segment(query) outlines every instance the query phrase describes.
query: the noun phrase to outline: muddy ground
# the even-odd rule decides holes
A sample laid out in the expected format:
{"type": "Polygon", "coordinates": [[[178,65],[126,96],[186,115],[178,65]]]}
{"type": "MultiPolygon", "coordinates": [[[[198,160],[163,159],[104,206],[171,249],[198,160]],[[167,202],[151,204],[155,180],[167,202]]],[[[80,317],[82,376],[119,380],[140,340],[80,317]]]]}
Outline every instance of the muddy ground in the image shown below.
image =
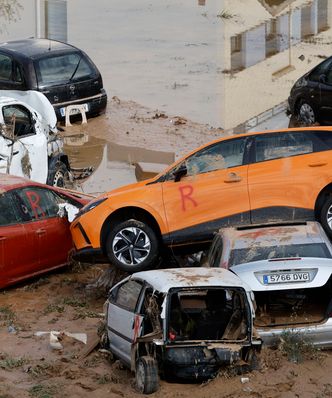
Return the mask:
{"type": "MultiPolygon", "coordinates": [[[[85,348],[94,337],[102,322],[101,315],[106,294],[105,290],[88,287],[107,266],[95,266],[91,267],[68,269],[2,292],[0,310],[0,398],[34,397],[39,398],[64,397],[127,397],[140,396],[135,392],[133,375],[106,353],[97,349],[84,358],[85,348]],[[48,336],[36,337],[34,332],[51,330],[60,331],[87,333],[88,341],[86,345],[69,337],[63,336],[60,341],[64,349],[56,350],[51,348],[48,336]]],[[[290,397],[311,397],[320,398],[332,396],[332,383],[331,379],[332,353],[313,350],[296,350],[292,359],[301,359],[301,353],[310,358],[298,364],[287,360],[287,351],[264,349],[261,356],[261,369],[245,374],[236,374],[235,369],[222,370],[216,379],[203,384],[183,384],[161,381],[161,389],[152,396],[161,397],[260,397],[265,398],[290,397]]]]}
{"type": "MultiPolygon", "coordinates": [[[[133,375],[107,354],[96,349],[89,356],[84,356],[86,348],[95,337],[102,324],[101,314],[106,296],[106,289],[89,287],[108,266],[101,265],[69,268],[1,292],[0,307],[0,398],[25,397],[47,398],[58,397],[115,397],[140,396],[135,393],[133,375]],[[65,335],[61,337],[62,350],[51,349],[49,335],[36,337],[36,331],[52,331],[86,333],[89,338],[86,345],[65,335]]],[[[204,143],[221,135],[223,131],[194,123],[174,115],[165,115],[161,110],[152,110],[138,105],[133,102],[125,102],[117,98],[110,100],[106,115],[90,120],[86,126],[78,124],[65,128],[64,135],[72,139],[69,146],[71,161],[79,167],[93,163],[96,170],[90,179],[100,191],[107,189],[112,180],[114,163],[110,162],[99,172],[101,162],[100,158],[106,145],[107,157],[131,168],[134,158],[155,162],[161,160],[158,151],[174,153],[176,158],[204,143]],[[150,149],[153,153],[145,152],[150,149]]],[[[181,384],[162,381],[160,390],[152,396],[159,397],[238,397],[273,398],[310,397],[319,398],[332,396],[332,383],[330,375],[332,368],[332,353],[322,352],[309,348],[296,348],[289,361],[287,357],[291,350],[287,347],[282,350],[262,350],[260,369],[245,375],[238,375],[235,369],[222,370],[216,379],[203,384],[181,384]]],[[[130,174],[121,166],[115,183],[123,185],[130,174]]]]}

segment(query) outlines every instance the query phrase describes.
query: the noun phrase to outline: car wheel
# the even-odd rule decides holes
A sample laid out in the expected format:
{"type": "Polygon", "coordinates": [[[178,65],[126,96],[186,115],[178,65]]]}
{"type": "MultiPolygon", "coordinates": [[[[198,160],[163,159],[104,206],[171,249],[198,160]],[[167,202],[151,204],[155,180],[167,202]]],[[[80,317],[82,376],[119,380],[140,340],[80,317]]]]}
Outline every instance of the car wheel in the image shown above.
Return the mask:
{"type": "Polygon", "coordinates": [[[108,236],[106,244],[106,251],[109,259],[112,264],[123,271],[131,273],[152,268],[158,257],[159,253],[159,242],[154,230],[143,222],[132,219],[116,224],[112,229],[108,236]]]}
{"type": "Polygon", "coordinates": [[[330,238],[332,238],[332,196],[330,195],[329,195],[326,200],[320,211],[319,220],[325,231],[330,238]]]}
{"type": "Polygon", "coordinates": [[[58,161],[55,166],[53,170],[51,170],[49,175],[48,178],[48,185],[59,187],[69,187],[69,185],[70,181],[71,181],[69,172],[66,165],[62,162],[58,161]]]}
{"type": "Polygon", "coordinates": [[[304,100],[301,100],[298,106],[298,110],[297,114],[298,120],[306,125],[312,125],[316,123],[317,119],[315,111],[311,104],[304,100]]]}
{"type": "Polygon", "coordinates": [[[135,375],[136,383],[136,389],[141,393],[146,394],[150,394],[157,391],[159,386],[158,368],[156,360],[149,356],[144,356],[137,359],[136,365],[136,371],[135,375]]]}

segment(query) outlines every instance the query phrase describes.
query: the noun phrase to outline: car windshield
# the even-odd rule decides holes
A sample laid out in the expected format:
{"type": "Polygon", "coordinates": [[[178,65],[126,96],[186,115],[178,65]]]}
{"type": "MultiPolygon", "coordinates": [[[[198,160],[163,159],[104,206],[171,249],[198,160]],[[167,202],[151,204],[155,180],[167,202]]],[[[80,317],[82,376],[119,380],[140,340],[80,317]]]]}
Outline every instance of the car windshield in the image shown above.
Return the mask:
{"type": "Polygon", "coordinates": [[[298,244],[260,247],[256,247],[237,249],[233,250],[230,255],[229,266],[241,264],[249,262],[278,258],[310,257],[328,258],[332,258],[331,254],[328,249],[325,243],[313,243],[309,244],[298,244]]]}
{"type": "Polygon", "coordinates": [[[38,77],[39,84],[44,84],[60,82],[67,82],[85,77],[90,75],[94,73],[92,68],[84,58],[82,58],[82,55],[78,53],[69,53],[67,54],[59,55],[51,57],[44,58],[37,60],[36,66],[38,77]]]}

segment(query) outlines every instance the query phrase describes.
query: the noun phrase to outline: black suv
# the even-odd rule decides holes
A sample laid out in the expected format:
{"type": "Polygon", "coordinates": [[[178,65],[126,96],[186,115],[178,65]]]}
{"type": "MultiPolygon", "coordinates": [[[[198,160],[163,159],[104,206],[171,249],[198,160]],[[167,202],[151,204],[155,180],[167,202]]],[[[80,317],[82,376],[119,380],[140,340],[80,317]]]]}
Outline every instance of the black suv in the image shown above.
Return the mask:
{"type": "Polygon", "coordinates": [[[0,89],[21,90],[36,90],[42,92],[49,100],[55,109],[58,119],[64,117],[66,105],[83,104],[88,115],[95,115],[101,113],[105,110],[107,102],[107,96],[104,89],[101,75],[97,68],[87,55],[81,50],[71,45],[57,41],[46,39],[27,39],[23,40],[13,41],[0,44],[0,89]]]}
{"type": "Polygon", "coordinates": [[[296,82],[292,88],[288,99],[289,105],[289,112],[306,125],[311,125],[317,123],[331,125],[332,119],[332,57],[329,57],[299,79],[296,82]]]}

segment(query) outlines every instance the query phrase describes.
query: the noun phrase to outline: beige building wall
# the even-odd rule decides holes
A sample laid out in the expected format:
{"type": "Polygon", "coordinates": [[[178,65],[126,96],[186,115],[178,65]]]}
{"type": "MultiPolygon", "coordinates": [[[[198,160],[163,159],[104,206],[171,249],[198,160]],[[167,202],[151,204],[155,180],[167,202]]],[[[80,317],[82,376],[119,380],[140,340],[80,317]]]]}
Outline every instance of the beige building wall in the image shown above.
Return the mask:
{"type": "MultiPolygon", "coordinates": [[[[274,18],[258,0],[248,0],[248,8],[244,7],[244,2],[240,0],[227,0],[226,7],[228,11],[234,17],[225,21],[224,40],[224,53],[225,65],[224,74],[225,98],[223,124],[224,129],[231,129],[284,101],[288,98],[291,87],[298,78],[322,61],[322,57],[331,55],[330,45],[332,36],[332,28],[311,37],[306,41],[297,42],[296,37],[299,33],[298,27],[294,26],[294,19],[299,17],[298,12],[303,6],[312,7],[317,13],[317,0],[310,1],[304,0],[292,1],[277,17],[284,16],[291,10],[292,19],[291,28],[291,37],[284,37],[294,44],[289,48],[242,70],[236,71],[231,71],[231,37],[246,32],[252,32],[260,26],[274,18]],[[249,14],[245,13],[250,10],[249,14]]],[[[332,27],[331,14],[331,1],[328,0],[328,21],[332,27]]],[[[258,35],[255,42],[259,41],[258,35]]],[[[282,22],[285,24],[286,19],[282,22]]]]}

